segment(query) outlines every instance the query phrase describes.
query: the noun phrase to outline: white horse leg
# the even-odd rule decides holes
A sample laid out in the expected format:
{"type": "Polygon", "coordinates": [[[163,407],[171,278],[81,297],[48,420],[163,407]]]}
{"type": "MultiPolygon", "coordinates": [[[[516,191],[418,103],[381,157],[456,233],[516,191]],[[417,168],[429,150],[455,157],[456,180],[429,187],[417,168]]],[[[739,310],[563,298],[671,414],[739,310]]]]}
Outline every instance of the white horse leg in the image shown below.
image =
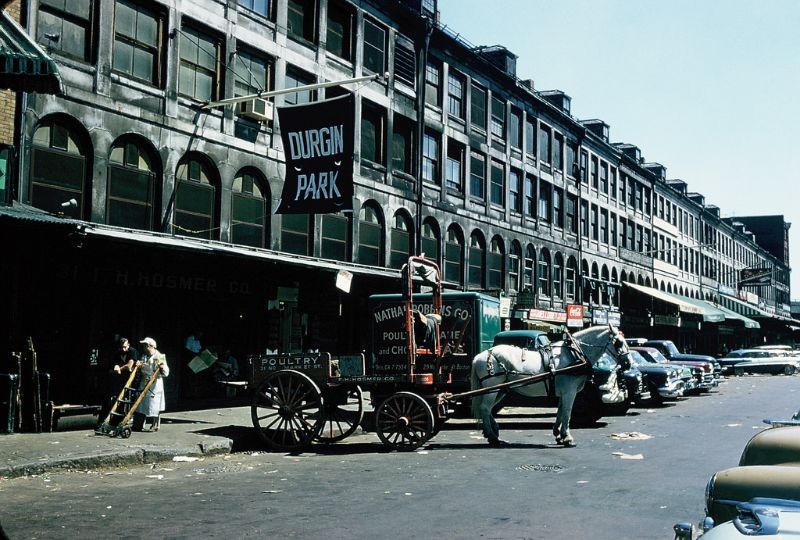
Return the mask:
{"type": "Polygon", "coordinates": [[[556,393],[559,397],[559,405],[556,416],[556,423],[554,426],[554,434],[556,438],[556,443],[567,447],[576,446],[569,430],[569,426],[573,405],[576,397],[583,385],[586,376],[579,376],[561,375],[556,378],[556,393]]]}
{"type": "Polygon", "coordinates": [[[484,437],[488,440],[490,444],[495,444],[499,442],[499,426],[494,418],[492,414],[493,407],[502,399],[498,396],[498,392],[494,392],[483,395],[473,397],[473,411],[477,419],[481,421],[484,437]]]}

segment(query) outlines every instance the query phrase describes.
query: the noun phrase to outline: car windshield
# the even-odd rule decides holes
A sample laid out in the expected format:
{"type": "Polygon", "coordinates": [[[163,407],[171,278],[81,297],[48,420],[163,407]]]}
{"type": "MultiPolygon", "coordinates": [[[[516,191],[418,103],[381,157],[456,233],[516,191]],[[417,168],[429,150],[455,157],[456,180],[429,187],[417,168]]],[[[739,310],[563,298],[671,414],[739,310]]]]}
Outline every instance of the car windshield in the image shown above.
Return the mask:
{"type": "Polygon", "coordinates": [[[674,343],[670,341],[665,341],[663,344],[664,348],[668,351],[670,355],[676,355],[680,354],[680,353],[674,343]]]}
{"type": "Polygon", "coordinates": [[[637,351],[631,350],[629,351],[630,355],[631,363],[637,366],[641,366],[641,365],[649,363],[646,358],[645,358],[637,351]]]}
{"type": "Polygon", "coordinates": [[[661,353],[661,352],[655,349],[649,349],[641,353],[652,362],[659,363],[667,363],[668,361],[661,353]]]}

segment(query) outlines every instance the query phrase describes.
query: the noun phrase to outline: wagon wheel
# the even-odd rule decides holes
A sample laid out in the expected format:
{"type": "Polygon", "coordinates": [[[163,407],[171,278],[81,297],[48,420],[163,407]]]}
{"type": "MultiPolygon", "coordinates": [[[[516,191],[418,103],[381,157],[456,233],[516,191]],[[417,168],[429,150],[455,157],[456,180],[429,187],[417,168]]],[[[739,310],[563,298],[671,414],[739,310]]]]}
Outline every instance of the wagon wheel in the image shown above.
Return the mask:
{"type": "Polygon", "coordinates": [[[282,370],[270,374],[258,387],[253,397],[251,409],[251,414],[254,427],[261,438],[271,450],[288,451],[301,449],[309,445],[322,426],[322,417],[323,400],[319,387],[305,374],[292,370],[282,370]]]}
{"type": "Polygon", "coordinates": [[[357,429],[364,417],[364,405],[362,389],[357,385],[327,389],[324,392],[324,403],[320,413],[322,420],[321,431],[316,435],[316,440],[325,443],[331,443],[340,441],[351,435],[357,429]]]}
{"type": "Polygon", "coordinates": [[[434,418],[432,410],[428,403],[418,395],[410,392],[399,392],[388,397],[381,403],[376,411],[376,430],[379,437],[384,444],[396,450],[407,451],[416,449],[432,436],[434,427],[434,418]]]}

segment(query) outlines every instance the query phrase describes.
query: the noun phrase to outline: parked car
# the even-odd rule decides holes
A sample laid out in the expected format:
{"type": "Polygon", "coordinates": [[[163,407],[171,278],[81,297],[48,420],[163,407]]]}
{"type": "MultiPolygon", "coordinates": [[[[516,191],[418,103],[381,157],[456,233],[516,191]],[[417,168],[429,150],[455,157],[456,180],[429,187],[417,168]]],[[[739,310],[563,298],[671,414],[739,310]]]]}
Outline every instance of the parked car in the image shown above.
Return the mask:
{"type": "Polygon", "coordinates": [[[733,374],[740,376],[746,373],[763,373],[791,375],[800,371],[800,356],[794,355],[792,351],[779,349],[753,348],[751,349],[739,349],[730,352],[719,360],[724,373],[733,374]]]}
{"type": "Polygon", "coordinates": [[[684,395],[699,392],[700,384],[713,384],[713,374],[711,364],[703,365],[696,363],[685,364],[676,362],[671,362],[662,355],[659,350],[652,347],[631,347],[631,350],[635,351],[642,355],[646,360],[657,364],[671,366],[675,367],[680,370],[680,376],[684,383],[684,395]]]}
{"type": "MultiPolygon", "coordinates": [[[[686,383],[682,376],[687,373],[690,381],[692,377],[690,368],[676,365],[666,365],[649,361],[636,350],[630,349],[631,362],[645,375],[649,390],[649,402],[660,404],[669,399],[676,399],[682,396],[686,383]]],[[[647,401],[643,394],[640,401],[647,401]]]]}
{"type": "Polygon", "coordinates": [[[713,379],[717,382],[713,384],[705,383],[700,388],[704,390],[709,390],[717,385],[722,373],[721,367],[714,357],[706,355],[687,354],[681,353],[671,340],[654,340],[652,339],[645,342],[643,346],[648,347],[653,347],[659,350],[668,360],[686,364],[697,362],[709,362],[713,367],[713,379]]]}
{"type": "MultiPolygon", "coordinates": [[[[730,540],[751,538],[755,536],[779,539],[797,538],[800,534],[800,503],[791,500],[757,497],[748,502],[737,504],[737,516],[730,521],[715,526],[710,522],[704,522],[703,528],[705,532],[696,539],[709,540],[730,540]]],[[[693,540],[693,535],[692,523],[679,523],[674,526],[675,540],[693,540]]]]}
{"type": "MultiPolygon", "coordinates": [[[[754,516],[747,517],[747,503],[756,504],[760,502],[780,506],[784,503],[779,500],[800,502],[800,426],[785,425],[780,427],[771,427],[756,434],[749,440],[741,455],[738,466],[723,470],[714,474],[707,484],[705,496],[706,502],[706,517],[703,521],[702,531],[714,531],[714,524],[723,524],[737,519],[751,530],[751,536],[756,534],[754,516]]],[[[678,538],[688,538],[686,524],[680,524],[675,527],[676,534],[684,534],[678,538]]],[[[729,538],[726,536],[702,536],[706,538],[729,538]]],[[[777,421],[772,421],[773,425],[782,425],[777,421]]],[[[776,514],[784,510],[775,509],[776,514]]]]}
{"type": "MultiPolygon", "coordinates": [[[[576,397],[573,407],[572,419],[581,423],[594,423],[604,416],[614,413],[618,414],[623,408],[626,412],[630,406],[624,374],[619,373],[620,368],[612,356],[605,354],[593,365],[591,376],[576,397]],[[616,386],[623,392],[608,392],[611,386],[616,386]],[[616,401],[607,404],[610,395],[615,396],[616,401]],[[616,409],[610,409],[606,406],[620,404],[616,409]]],[[[551,344],[547,332],[539,330],[511,330],[497,333],[492,345],[508,344],[529,349],[549,348],[551,344]]],[[[542,398],[524,397],[511,393],[505,398],[503,405],[519,404],[520,405],[557,406],[558,399],[555,395],[553,385],[546,383],[547,395],[542,398]]],[[[638,380],[631,386],[635,388],[641,384],[638,380]]]]}

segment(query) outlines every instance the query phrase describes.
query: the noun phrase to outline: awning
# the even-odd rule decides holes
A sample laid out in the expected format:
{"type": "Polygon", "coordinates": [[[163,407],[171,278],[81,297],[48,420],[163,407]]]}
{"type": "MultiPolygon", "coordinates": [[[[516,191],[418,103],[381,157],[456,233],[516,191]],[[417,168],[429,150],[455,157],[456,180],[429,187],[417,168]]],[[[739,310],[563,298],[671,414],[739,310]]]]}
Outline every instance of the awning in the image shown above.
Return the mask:
{"type": "Polygon", "coordinates": [[[794,319],[782,316],[775,313],[771,313],[761,309],[753,304],[747,303],[733,296],[722,294],[721,297],[732,302],[732,304],[741,310],[742,314],[749,317],[756,317],[768,319],[774,319],[778,321],[789,323],[796,322],[794,319]]]}
{"type": "Polygon", "coordinates": [[[0,88],[18,91],[58,94],[63,93],[63,85],[55,63],[30,37],[23,28],[3,10],[0,14],[0,88]]]}
{"type": "Polygon", "coordinates": [[[725,314],[708,303],[682,296],[669,293],[653,288],[624,281],[624,285],[630,287],[639,292],[675,306],[683,313],[701,316],[704,322],[720,322],[725,320],[725,314]]]}
{"type": "Polygon", "coordinates": [[[720,305],[716,305],[715,307],[725,313],[726,320],[739,320],[743,322],[745,328],[754,329],[760,329],[760,323],[749,318],[725,307],[720,305]]]}

